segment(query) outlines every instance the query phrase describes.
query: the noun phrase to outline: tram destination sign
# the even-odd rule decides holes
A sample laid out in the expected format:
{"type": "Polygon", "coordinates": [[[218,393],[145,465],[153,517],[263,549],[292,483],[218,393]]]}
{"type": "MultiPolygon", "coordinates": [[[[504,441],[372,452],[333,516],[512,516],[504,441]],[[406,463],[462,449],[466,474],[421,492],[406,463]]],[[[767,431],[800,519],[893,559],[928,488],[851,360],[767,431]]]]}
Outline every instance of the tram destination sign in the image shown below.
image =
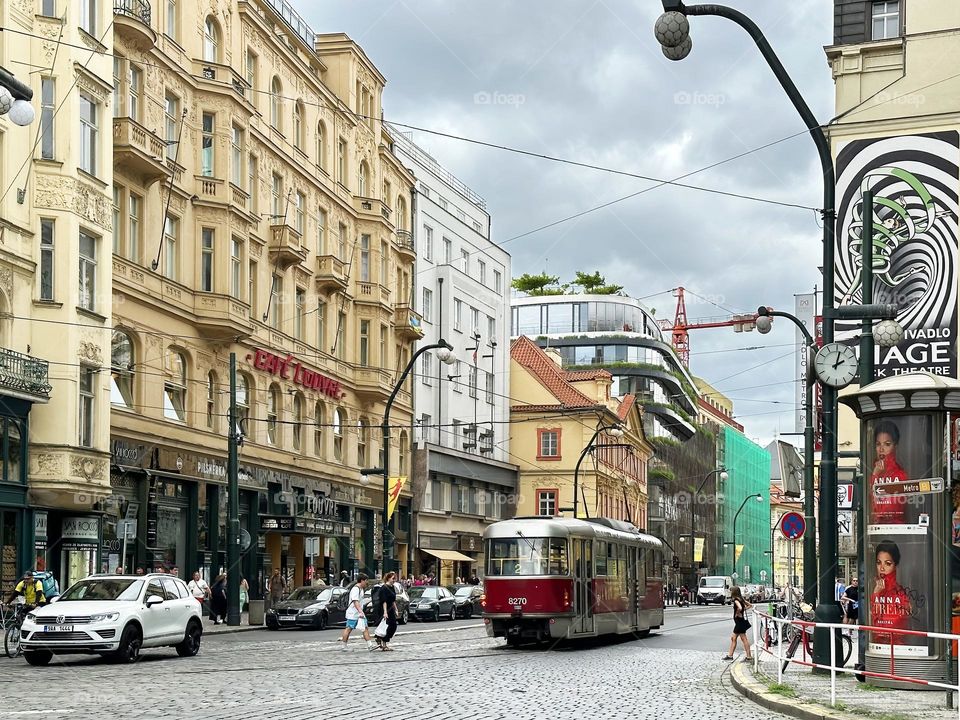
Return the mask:
{"type": "Polygon", "coordinates": [[[944,488],[944,482],[942,478],[929,478],[900,482],[881,484],[876,484],[873,489],[875,496],[880,497],[909,495],[930,494],[943,492],[944,488]]]}

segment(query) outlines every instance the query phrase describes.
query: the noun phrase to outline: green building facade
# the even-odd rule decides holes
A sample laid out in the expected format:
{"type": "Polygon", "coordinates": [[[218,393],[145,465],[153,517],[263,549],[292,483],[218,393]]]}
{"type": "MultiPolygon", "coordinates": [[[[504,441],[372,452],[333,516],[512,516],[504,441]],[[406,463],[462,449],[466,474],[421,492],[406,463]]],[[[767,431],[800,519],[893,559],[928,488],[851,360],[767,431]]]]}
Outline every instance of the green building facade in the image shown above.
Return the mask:
{"type": "Polygon", "coordinates": [[[717,500],[717,542],[718,574],[737,575],[737,585],[768,582],[772,576],[770,512],[770,453],[733,428],[724,427],[720,439],[720,455],[729,477],[720,485],[717,500]],[[736,535],[734,538],[734,521],[736,517],[736,535]],[[754,499],[759,494],[762,500],[754,499]]]}

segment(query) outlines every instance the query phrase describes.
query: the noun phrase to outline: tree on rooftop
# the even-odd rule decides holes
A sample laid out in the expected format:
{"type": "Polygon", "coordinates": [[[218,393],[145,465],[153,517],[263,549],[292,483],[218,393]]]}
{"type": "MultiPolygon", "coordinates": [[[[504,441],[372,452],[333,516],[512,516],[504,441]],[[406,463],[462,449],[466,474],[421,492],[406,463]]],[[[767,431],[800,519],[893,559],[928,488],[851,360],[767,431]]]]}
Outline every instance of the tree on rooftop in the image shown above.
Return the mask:
{"type": "Polygon", "coordinates": [[[559,276],[551,276],[544,272],[536,275],[525,273],[519,277],[513,279],[511,284],[514,289],[532,296],[537,296],[560,295],[565,294],[567,290],[568,285],[559,285],[559,276]]]}
{"type": "Polygon", "coordinates": [[[572,283],[583,288],[584,294],[609,295],[623,295],[623,286],[610,284],[606,284],[605,278],[597,271],[591,274],[577,271],[576,276],[572,283]]]}

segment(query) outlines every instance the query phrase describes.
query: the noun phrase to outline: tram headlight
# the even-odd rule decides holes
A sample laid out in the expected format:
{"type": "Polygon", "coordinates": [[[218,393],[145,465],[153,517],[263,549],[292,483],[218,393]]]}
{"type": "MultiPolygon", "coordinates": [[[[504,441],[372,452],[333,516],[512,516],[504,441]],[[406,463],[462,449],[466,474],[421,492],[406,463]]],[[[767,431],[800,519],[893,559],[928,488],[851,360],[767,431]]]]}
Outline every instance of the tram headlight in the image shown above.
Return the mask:
{"type": "Polygon", "coordinates": [[[480,598],[481,607],[486,607],[486,597],[485,593],[483,593],[480,598]]]}

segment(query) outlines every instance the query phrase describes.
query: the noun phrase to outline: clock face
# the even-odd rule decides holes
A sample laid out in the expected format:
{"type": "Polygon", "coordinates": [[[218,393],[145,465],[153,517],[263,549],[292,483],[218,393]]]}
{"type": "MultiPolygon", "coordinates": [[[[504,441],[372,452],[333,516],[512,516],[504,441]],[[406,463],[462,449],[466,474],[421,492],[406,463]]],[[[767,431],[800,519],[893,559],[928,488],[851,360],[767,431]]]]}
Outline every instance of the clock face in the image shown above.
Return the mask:
{"type": "Polygon", "coordinates": [[[832,387],[841,388],[851,383],[857,375],[858,363],[856,352],[852,347],[838,343],[830,343],[819,349],[814,362],[814,367],[816,374],[820,381],[832,387]]]}

